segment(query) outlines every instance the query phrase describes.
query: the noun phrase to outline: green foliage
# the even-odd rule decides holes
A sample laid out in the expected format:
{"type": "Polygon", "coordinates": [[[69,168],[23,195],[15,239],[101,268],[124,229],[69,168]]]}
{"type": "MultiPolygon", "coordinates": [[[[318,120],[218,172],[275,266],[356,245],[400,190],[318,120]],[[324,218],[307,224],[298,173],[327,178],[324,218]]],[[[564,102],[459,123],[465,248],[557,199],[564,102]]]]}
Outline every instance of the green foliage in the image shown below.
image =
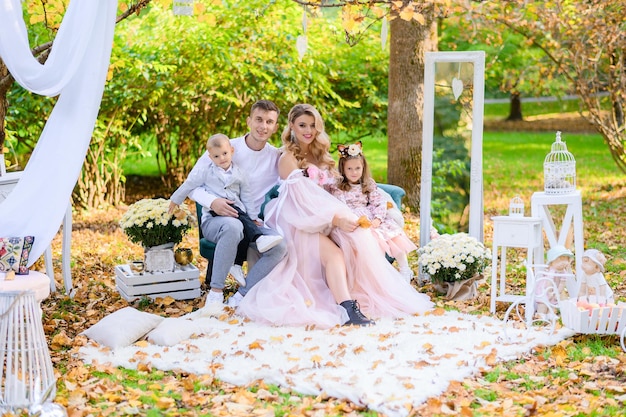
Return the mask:
{"type": "Polygon", "coordinates": [[[34,149],[48,116],[56,102],[55,98],[44,97],[32,94],[17,84],[14,84],[9,93],[8,98],[10,102],[6,118],[7,135],[5,145],[11,155],[10,160],[14,161],[17,169],[24,169],[30,155],[34,149]]]}
{"type": "Polygon", "coordinates": [[[232,137],[247,132],[246,120],[251,103],[261,98],[273,99],[285,113],[296,102],[308,102],[318,107],[325,116],[329,131],[344,129],[352,133],[357,124],[363,133],[373,126],[378,130],[385,124],[380,115],[386,92],[386,60],[382,51],[363,60],[364,51],[374,40],[350,51],[328,33],[338,35],[342,32],[329,19],[315,18],[307,31],[309,47],[303,59],[299,61],[295,47],[296,37],[302,33],[300,25],[302,9],[289,0],[271,2],[255,1],[221,3],[215,2],[202,2],[206,8],[202,16],[195,18],[178,17],[154,4],[143,18],[122,23],[117,30],[113,61],[114,75],[108,86],[103,106],[112,111],[122,108],[133,135],[155,138],[160,171],[180,176],[188,170],[202,151],[207,135],[220,131],[232,137]],[[374,115],[363,119],[361,111],[374,115]]]}
{"type": "Polygon", "coordinates": [[[562,95],[572,91],[573,87],[565,79],[557,76],[555,65],[549,61],[542,50],[528,41],[525,37],[493,19],[476,26],[476,22],[467,18],[467,13],[453,15],[441,21],[440,27],[439,50],[474,51],[479,49],[486,52],[485,80],[485,96],[490,97],[509,97],[513,92],[525,97],[535,97],[545,95],[562,95]]]}

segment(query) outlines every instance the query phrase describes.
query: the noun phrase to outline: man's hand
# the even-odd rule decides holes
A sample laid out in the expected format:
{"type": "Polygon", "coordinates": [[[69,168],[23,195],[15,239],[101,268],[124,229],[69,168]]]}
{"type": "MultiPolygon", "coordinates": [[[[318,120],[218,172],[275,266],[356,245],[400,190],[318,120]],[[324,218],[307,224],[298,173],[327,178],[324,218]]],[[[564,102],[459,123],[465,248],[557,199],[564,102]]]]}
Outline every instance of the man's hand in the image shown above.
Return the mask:
{"type": "Polygon", "coordinates": [[[234,201],[223,198],[216,198],[212,203],[210,209],[214,211],[217,215],[221,216],[225,216],[237,218],[238,214],[236,210],[231,206],[234,204],[234,201]]]}

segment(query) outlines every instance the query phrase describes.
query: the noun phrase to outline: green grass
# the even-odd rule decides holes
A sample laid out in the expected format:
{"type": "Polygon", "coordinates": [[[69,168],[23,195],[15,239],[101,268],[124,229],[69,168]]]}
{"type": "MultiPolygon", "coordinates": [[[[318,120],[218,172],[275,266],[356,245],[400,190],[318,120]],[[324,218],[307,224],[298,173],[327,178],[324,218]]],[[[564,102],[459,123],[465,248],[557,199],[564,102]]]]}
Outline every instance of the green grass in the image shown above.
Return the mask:
{"type": "MultiPolygon", "coordinates": [[[[548,114],[578,112],[580,104],[578,100],[565,100],[561,101],[537,102],[522,102],[522,113],[524,117],[534,116],[548,114]]],[[[484,109],[484,115],[485,119],[499,119],[506,118],[509,114],[509,102],[505,103],[495,103],[485,104],[484,109]]]]}
{"type": "MultiPolygon", "coordinates": [[[[517,193],[522,196],[529,195],[533,192],[543,190],[543,165],[545,157],[551,150],[551,146],[555,139],[553,132],[539,133],[509,132],[485,132],[483,142],[483,168],[486,194],[491,190],[497,189],[498,193],[512,199],[517,193]]],[[[615,184],[623,180],[623,176],[612,159],[609,151],[599,134],[569,134],[563,136],[562,140],[566,143],[568,151],[572,153],[576,161],[577,186],[583,193],[596,191],[605,183],[610,182],[615,184]]]]}

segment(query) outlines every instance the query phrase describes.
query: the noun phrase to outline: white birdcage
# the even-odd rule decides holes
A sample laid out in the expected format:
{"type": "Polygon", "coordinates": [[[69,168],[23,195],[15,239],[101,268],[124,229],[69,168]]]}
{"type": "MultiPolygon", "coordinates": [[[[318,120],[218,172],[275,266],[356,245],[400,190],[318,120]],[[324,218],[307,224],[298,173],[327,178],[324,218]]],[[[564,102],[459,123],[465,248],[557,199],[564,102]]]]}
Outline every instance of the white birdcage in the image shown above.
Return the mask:
{"type": "Polygon", "coordinates": [[[547,155],[544,161],[544,189],[546,194],[566,194],[576,191],[576,163],[574,157],[567,149],[566,143],[561,141],[561,131],[556,132],[556,139],[551,148],[551,152],[547,155]]]}
{"type": "Polygon", "coordinates": [[[52,364],[43,328],[40,307],[36,300],[34,291],[9,291],[0,293],[0,359],[2,363],[0,370],[0,412],[7,413],[42,405],[47,402],[51,402],[55,395],[56,383],[52,364]]]}
{"type": "Polygon", "coordinates": [[[509,216],[516,217],[523,217],[524,215],[524,203],[522,199],[518,196],[516,196],[510,201],[509,210],[509,216]]]}

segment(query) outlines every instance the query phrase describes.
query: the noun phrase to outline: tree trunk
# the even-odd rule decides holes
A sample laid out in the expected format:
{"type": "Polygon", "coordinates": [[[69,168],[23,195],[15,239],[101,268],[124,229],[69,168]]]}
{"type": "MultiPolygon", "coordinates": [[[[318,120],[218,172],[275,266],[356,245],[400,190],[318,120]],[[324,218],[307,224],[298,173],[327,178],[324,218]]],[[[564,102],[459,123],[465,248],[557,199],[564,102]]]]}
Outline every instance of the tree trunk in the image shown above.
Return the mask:
{"type": "Polygon", "coordinates": [[[420,190],[423,116],[423,92],[425,52],[437,50],[437,31],[432,9],[428,8],[423,12],[427,23],[423,26],[414,21],[408,22],[398,18],[391,21],[390,30],[389,84],[388,99],[388,182],[403,187],[407,193],[405,203],[414,210],[418,209],[420,190]]]}
{"type": "Polygon", "coordinates": [[[523,120],[521,101],[520,93],[514,92],[516,93],[511,93],[510,102],[510,109],[509,116],[505,119],[508,121],[518,121],[523,120]]]}

